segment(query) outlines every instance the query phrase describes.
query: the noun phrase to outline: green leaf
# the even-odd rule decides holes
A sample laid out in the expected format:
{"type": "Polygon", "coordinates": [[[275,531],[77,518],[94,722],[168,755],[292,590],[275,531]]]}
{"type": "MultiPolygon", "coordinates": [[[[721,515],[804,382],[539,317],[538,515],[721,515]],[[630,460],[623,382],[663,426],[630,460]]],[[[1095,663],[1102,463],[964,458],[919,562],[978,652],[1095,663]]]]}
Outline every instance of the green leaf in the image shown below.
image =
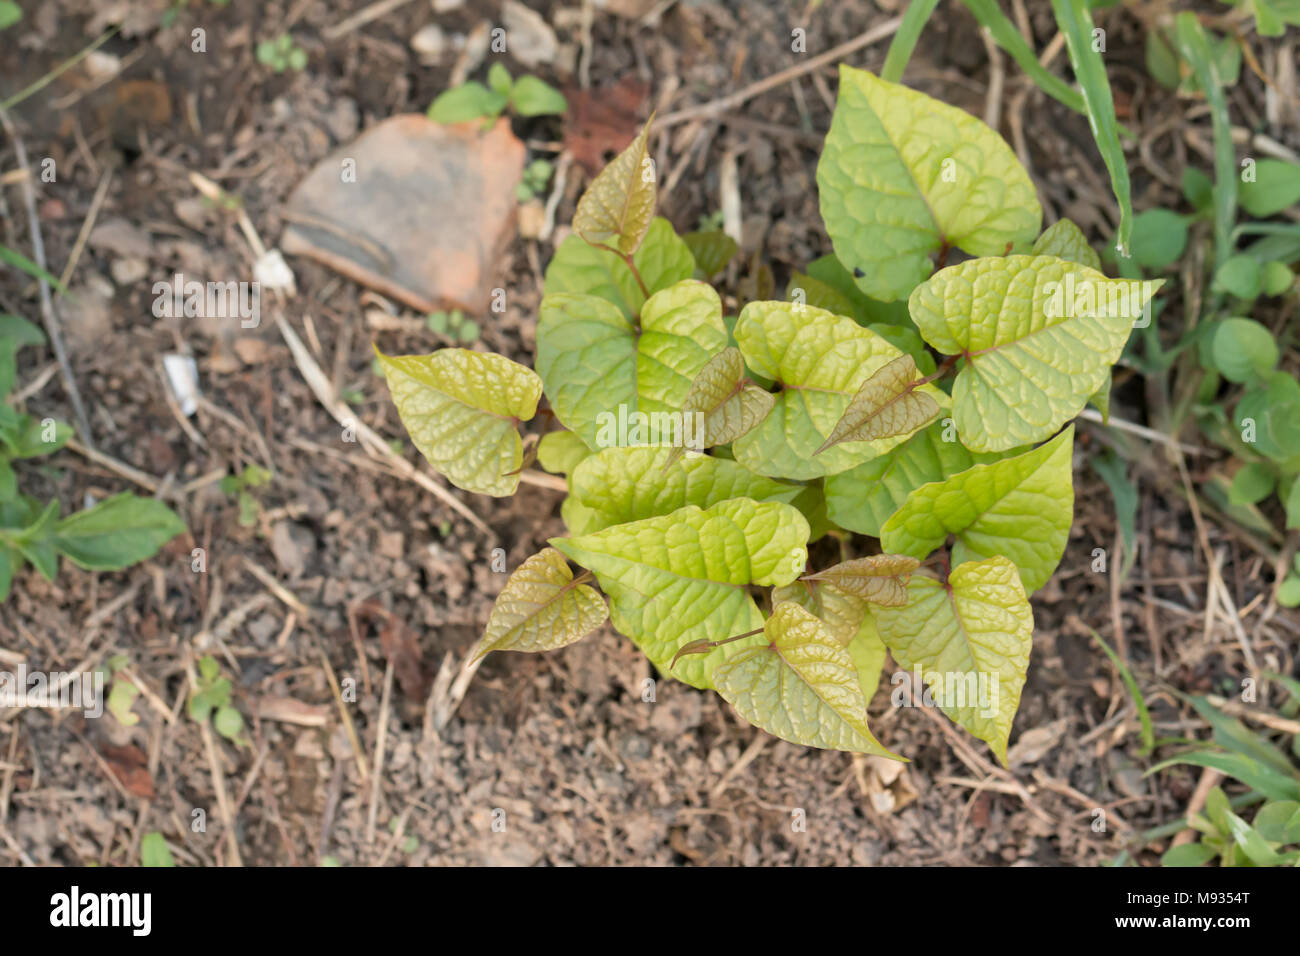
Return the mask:
{"type": "Polygon", "coordinates": [[[1040,229],[1041,209],[1031,180],[1009,147],[994,131],[968,113],[862,71],[841,64],[839,96],[817,172],[822,217],[839,261],[857,270],[858,285],[870,296],[887,301],[903,298],[932,272],[930,256],[948,245],[977,256],[1003,254],[1010,244],[1032,241],[1040,229]]]}
{"type": "Polygon", "coordinates": [[[763,639],[757,637],[725,644],[704,657],[685,657],[669,672],[669,666],[679,648],[696,640],[718,641],[762,627],[762,615],[747,589],[749,585],[778,586],[790,583],[802,572],[806,562],[807,521],[789,504],[734,498],[703,509],[690,505],[669,514],[618,525],[572,539],[555,539],[549,542],[576,563],[594,572],[602,589],[612,599],[611,619],[616,629],[630,637],[661,670],[693,686],[708,689],[714,665],[763,639]]]}
{"type": "Polygon", "coordinates": [[[542,380],[531,370],[500,355],[452,348],[426,355],[388,356],[375,349],[385,369],[385,378],[403,424],[416,447],[431,465],[459,488],[498,497],[513,495],[518,485],[523,446],[516,425],[533,417],[542,391],[542,380]]]}
{"type": "Polygon", "coordinates": [[[505,108],[508,101],[506,96],[475,81],[470,81],[446,91],[437,97],[428,109],[428,117],[434,122],[445,125],[498,116],[505,108]]]}
{"type": "MultiPolygon", "coordinates": [[[[842,312],[837,308],[814,301],[810,289],[807,304],[852,317],[860,323],[869,327],[882,324],[912,327],[906,301],[883,302],[869,297],[862,291],[853,275],[833,253],[818,258],[807,265],[807,276],[829,288],[840,295],[843,301],[852,303],[852,311],[842,312]]],[[[791,283],[801,274],[795,273],[791,283]]],[[[921,361],[917,355],[913,355],[921,366],[921,361]]]]}
{"type": "Polygon", "coordinates": [[[1033,255],[1048,255],[1079,264],[1094,270],[1101,270],[1100,258],[1077,225],[1069,219],[1060,219],[1040,235],[1033,245],[1031,251],[1033,255]]]}
{"type": "Polygon", "coordinates": [[[607,527],[671,513],[688,505],[704,508],[734,498],[792,503],[803,489],[799,486],[779,483],[752,473],[733,461],[709,456],[686,457],[668,466],[669,448],[607,448],[581,462],[570,475],[571,500],[584,506],[587,523],[584,534],[607,527]]]}
{"type": "Polygon", "coordinates": [[[869,702],[877,691],[888,651],[880,637],[873,618],[867,614],[859,631],[848,644],[848,650],[858,672],[859,682],[865,698],[869,702]]]}
{"type": "Polygon", "coordinates": [[[779,604],[764,625],[764,642],[736,653],[714,669],[715,689],[745,720],[776,737],[806,746],[900,758],[880,745],[866,724],[867,703],[853,658],[817,618],[792,601],[779,604]]]}
{"type": "Polygon", "coordinates": [[[1260,380],[1273,371],[1279,360],[1279,349],[1272,333],[1268,328],[1253,320],[1242,318],[1226,318],[1216,322],[1211,339],[1211,350],[1215,367],[1228,380],[1237,383],[1248,383],[1260,380]]]}
{"type": "Polygon", "coordinates": [[[171,539],[187,531],[184,522],[162,502],[128,493],[123,493],[107,499],[91,508],[65,517],[54,526],[53,541],[59,551],[80,567],[90,570],[117,571],[150,558],[171,539]]]}
{"type": "Polygon", "coordinates": [[[881,638],[902,669],[923,668],[922,678],[945,713],[975,736],[988,743],[1000,762],[1005,766],[1008,739],[1026,675],[1032,642],[1033,616],[1016,566],[1005,557],[996,556],[955,566],[946,584],[920,574],[912,576],[908,586],[909,604],[903,608],[880,608],[873,612],[881,638]]]}
{"type": "Polygon", "coordinates": [[[1078,414],[1103,383],[1160,282],[1110,279],[1099,272],[1052,256],[1015,256],[975,259],[942,270],[913,293],[908,305],[925,341],[941,352],[967,358],[952,389],[954,418],[961,441],[974,451],[999,451],[1045,439],[1078,414]]]}
{"type": "Polygon", "coordinates": [[[1247,505],[1257,503],[1271,494],[1276,484],[1276,473],[1269,465],[1259,462],[1251,462],[1244,464],[1234,477],[1229,492],[1229,502],[1235,505],[1247,505]]]}
{"type": "Polygon", "coordinates": [[[1102,56],[1094,44],[1095,28],[1087,0],[1052,0],[1052,7],[1057,24],[1065,38],[1071,64],[1082,95],[1096,144],[1109,173],[1113,192],[1120,210],[1117,249],[1121,257],[1127,257],[1131,243],[1132,217],[1131,190],[1127,164],[1119,138],[1119,131],[1113,99],[1102,56]]]}
{"type": "MultiPolygon", "coordinates": [[[[560,245],[545,274],[544,295],[564,292],[599,296],[615,305],[626,318],[636,319],[646,299],[627,264],[613,251],[602,246],[594,246],[576,235],[570,235],[560,245]]],[[[632,259],[650,293],[654,294],[692,276],[695,265],[690,248],[674,231],[670,223],[662,218],[655,218],[632,259]]]]}
{"type": "Polygon", "coordinates": [[[1300,575],[1291,574],[1279,585],[1276,596],[1278,604],[1283,607],[1291,608],[1300,607],[1300,575]]]}
{"type": "Polygon", "coordinates": [[[1250,389],[1244,394],[1235,411],[1235,423],[1242,431],[1244,440],[1265,456],[1282,463],[1291,462],[1293,470],[1300,467],[1300,385],[1292,375],[1280,371],[1266,376],[1261,386],[1250,389]]]}
{"type": "Polygon", "coordinates": [[[106,708],[123,727],[132,727],[139,723],[140,717],[132,711],[135,702],[140,695],[139,689],[126,680],[119,679],[112,683],[106,703],[106,708]]]}
{"type": "Polygon", "coordinates": [[[973,454],[958,441],[950,418],[930,424],[891,451],[854,468],[825,478],[825,493],[829,518],[842,528],[878,538],[883,525],[902,505],[913,490],[929,482],[937,482],[970,468],[973,464],[991,462],[1004,458],[1004,454],[973,454]],[[951,440],[944,441],[945,432],[951,440]]]}
{"type": "Polygon", "coordinates": [[[1259,809],[1251,824],[1268,842],[1280,844],[1291,844],[1300,843],[1300,803],[1293,801],[1269,802],[1259,809]]]}
{"type": "Polygon", "coordinates": [[[996,43],[1012,57],[1023,72],[1033,80],[1036,85],[1050,96],[1076,112],[1087,114],[1083,98],[1079,93],[1053,73],[1043,67],[1034,51],[1015,24],[1002,12],[996,0],[964,0],[965,4],[983,28],[987,30],[996,43]]]}
{"type": "Polygon", "coordinates": [[[20,551],[0,541],[0,604],[7,600],[11,587],[13,576],[21,567],[24,560],[20,551]]]}
{"type": "Polygon", "coordinates": [[[36,457],[50,454],[62,447],[72,437],[73,431],[69,424],[49,419],[38,420],[30,416],[22,415],[18,420],[17,425],[11,428],[0,428],[0,442],[7,448],[9,457],[18,459],[36,457]]]}
{"type": "Polygon", "coordinates": [[[546,433],[539,442],[537,453],[537,460],[548,472],[566,475],[572,473],[579,463],[591,455],[591,451],[578,435],[566,430],[546,433]]]}
{"type": "Polygon", "coordinates": [[[677,428],[679,437],[684,423],[680,410],[693,382],[711,356],[726,347],[727,336],[718,295],[709,285],[693,280],[685,280],[652,296],[643,306],[639,325],[632,323],[612,304],[595,296],[558,293],[543,297],[537,333],[537,366],[556,417],[594,449],[614,445],[639,443],[632,430],[639,422],[643,433],[677,428]]]}
{"type": "Polygon", "coordinates": [[[1188,202],[1199,212],[1203,211],[1209,208],[1213,200],[1213,182],[1209,176],[1201,170],[1194,167],[1190,166],[1184,168],[1181,182],[1183,193],[1188,202]]]}
{"type": "Polygon", "coordinates": [[[1262,281],[1263,293],[1269,296],[1279,296],[1289,291],[1295,283],[1295,273],[1283,263],[1276,261],[1269,261],[1264,264],[1262,281]]]}
{"type": "Polygon", "coordinates": [[[1031,593],[1046,584],[1063,554],[1073,516],[1072,460],[1073,434],[1072,425],[1051,441],[1026,453],[987,464],[978,464],[943,481],[924,485],[912,492],[900,510],[882,527],[881,542],[887,552],[909,555],[921,560],[943,544],[950,533],[957,538],[952,550],[952,563],[1004,555],[1018,567],[1026,590],[1031,593]]]}
{"type": "Polygon", "coordinates": [[[508,98],[514,82],[508,69],[499,62],[495,62],[489,67],[488,78],[488,86],[497,93],[508,98]]]}
{"type": "Polygon", "coordinates": [[[692,383],[682,407],[684,415],[701,415],[703,439],[696,451],[731,443],[758,426],[770,412],[775,402],[775,396],[746,379],[744,361],[740,351],[734,347],[728,347],[709,359],[692,383]]]}
{"type": "Polygon", "coordinates": [[[0,502],[12,501],[17,495],[16,474],[6,458],[0,457],[0,502]]]}
{"type": "Polygon", "coordinates": [[[573,231],[590,243],[610,245],[625,255],[636,252],[653,218],[656,198],[656,184],[652,161],[649,156],[647,141],[650,125],[648,121],[634,141],[600,172],[580,199],[572,221],[573,231]]]}
{"type": "Polygon", "coordinates": [[[1199,866],[1215,858],[1218,854],[1217,850],[1203,843],[1187,843],[1172,847],[1161,856],[1161,867],[1194,867],[1199,866]]]}
{"type": "Polygon", "coordinates": [[[1225,812],[1226,821],[1234,840],[1254,865],[1267,867],[1283,865],[1283,859],[1268,844],[1261,834],[1230,810],[1225,812]]]}
{"type": "Polygon", "coordinates": [[[941,408],[935,398],[918,389],[918,372],[915,362],[909,354],[891,361],[872,374],[861,386],[823,444],[813,455],[819,455],[828,448],[843,442],[860,442],[911,434],[923,427],[939,414],[941,408]]]}
{"type": "Polygon", "coordinates": [[[1168,210],[1156,208],[1144,211],[1135,218],[1131,240],[1133,261],[1138,266],[1154,270],[1162,270],[1174,264],[1182,255],[1187,243],[1188,227],[1186,218],[1168,210]]]}
{"type": "Polygon", "coordinates": [[[1121,533],[1122,560],[1119,572],[1121,580],[1127,577],[1135,560],[1137,551],[1136,530],[1136,516],[1138,505],[1138,494],[1136,485],[1126,474],[1124,461],[1112,451],[1104,455],[1094,457],[1091,462],[1094,469],[1106,482],[1113,499],[1117,524],[1121,533]]]}
{"type": "Polygon", "coordinates": [[[174,860],[166,842],[161,833],[157,832],[151,832],[144,835],[141,840],[141,865],[145,867],[174,867],[174,860]]]}
{"type": "Polygon", "coordinates": [[[18,347],[43,345],[47,339],[42,329],[29,321],[18,316],[6,314],[0,314],[0,340],[13,340],[18,347]]]}
{"type": "Polygon", "coordinates": [[[228,706],[222,706],[217,709],[213,718],[213,726],[217,733],[230,740],[236,740],[242,732],[244,727],[243,717],[235,708],[228,706]]]}
{"type": "Polygon", "coordinates": [[[1290,489],[1285,501],[1285,526],[1289,529],[1295,529],[1300,528],[1300,477],[1292,480],[1290,489]]]}
{"type": "MultiPolygon", "coordinates": [[[[752,302],[743,309],[733,334],[749,367],[757,374],[781,384],[773,410],[756,429],[734,442],[735,459],[751,470],[768,476],[807,479],[838,473],[886,452],[906,440],[906,434],[834,446],[812,457],[832,433],[866,380],[903,353],[880,336],[850,320],[813,307],[781,302],[752,302]]],[[[920,389],[942,405],[948,398],[931,384],[920,389]]]]}
{"type": "Polygon", "coordinates": [[[723,270],[735,255],[738,249],[736,241],[722,230],[692,231],[682,237],[690,251],[699,272],[707,280],[723,270]]]}
{"type": "Polygon", "coordinates": [[[604,599],[591,585],[576,582],[562,554],[553,548],[546,548],[529,558],[513,572],[495,602],[486,629],[473,656],[477,660],[492,651],[512,651],[535,652],[556,649],[576,642],[600,627],[608,617],[604,599]]]}
{"type": "Polygon", "coordinates": [[[568,105],[565,98],[557,89],[532,75],[523,75],[516,81],[510,94],[511,105],[520,116],[530,117],[542,115],[561,115],[565,113],[568,105]]]}
{"type": "Polygon", "coordinates": [[[1226,292],[1239,298],[1248,300],[1256,298],[1262,290],[1263,280],[1262,265],[1254,257],[1244,254],[1230,256],[1216,271],[1212,286],[1215,290],[1226,292]]]}
{"type": "Polygon", "coordinates": [[[1262,219],[1275,215],[1300,201],[1300,164],[1269,158],[1256,160],[1254,168],[1254,178],[1242,181],[1238,187],[1240,204],[1251,216],[1262,219]]]}

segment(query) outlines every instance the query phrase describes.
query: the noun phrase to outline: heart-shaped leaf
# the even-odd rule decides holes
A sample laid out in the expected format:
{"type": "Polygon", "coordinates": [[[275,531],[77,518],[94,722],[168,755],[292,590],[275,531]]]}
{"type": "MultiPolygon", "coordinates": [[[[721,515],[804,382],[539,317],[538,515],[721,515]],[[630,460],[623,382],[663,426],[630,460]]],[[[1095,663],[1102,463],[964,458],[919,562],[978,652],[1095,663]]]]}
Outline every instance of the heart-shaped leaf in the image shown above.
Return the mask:
{"type": "Polygon", "coordinates": [[[921,428],[939,414],[940,406],[933,397],[918,389],[918,374],[915,362],[910,355],[903,355],[882,367],[863,383],[827,439],[815,454],[820,454],[827,448],[842,442],[866,441],[911,434],[921,428]]]}
{"type": "Polygon", "coordinates": [[[516,425],[533,417],[542,392],[542,380],[531,370],[498,354],[446,348],[429,355],[387,356],[377,350],[393,400],[402,422],[415,445],[432,466],[455,485],[466,490],[500,497],[512,495],[518,486],[523,446],[516,425]]]}
{"type": "Polygon", "coordinates": [[[1101,264],[1099,255],[1091,246],[1078,226],[1070,219],[1060,219],[1041,234],[1035,241],[1031,250],[1033,255],[1048,255],[1083,265],[1094,270],[1100,270],[1101,264]]]}
{"type": "Polygon", "coordinates": [[[1006,556],[1019,568],[1026,590],[1032,593],[1047,582],[1063,554],[1073,516],[1072,457],[1073,425],[1050,442],[1023,454],[987,464],[979,464],[939,482],[922,485],[910,493],[901,509],[882,527],[881,544],[888,551],[923,559],[943,544],[949,534],[957,536],[952,555],[953,564],[986,557],[1006,556]]]}
{"type": "MultiPolygon", "coordinates": [[[[639,315],[646,298],[627,263],[614,250],[590,244],[577,235],[570,235],[560,244],[545,273],[544,296],[563,292],[598,296],[612,303],[630,320],[639,315]]],[[[667,219],[655,217],[632,260],[648,291],[653,294],[692,277],[695,265],[690,248],[676,234],[667,219]]]]}
{"type": "Polygon", "coordinates": [[[638,326],[615,306],[595,296],[563,293],[543,297],[537,331],[537,369],[546,387],[546,393],[558,419],[594,449],[629,443],[632,428],[640,421],[646,435],[675,430],[680,437],[686,424],[680,409],[694,380],[711,356],[727,346],[727,334],[717,293],[705,283],[687,279],[655,294],[642,307],[638,326]],[[658,420],[650,419],[656,412],[668,416],[658,420]]]}
{"type": "MultiPolygon", "coordinates": [[[[748,365],[755,373],[781,384],[774,408],[759,426],[733,443],[736,460],[758,474],[808,480],[842,471],[886,452],[906,440],[906,434],[833,446],[813,457],[832,432],[865,382],[903,353],[884,338],[848,319],[810,306],[781,302],[752,302],[743,309],[733,334],[748,365]]],[[[931,385],[916,390],[943,404],[948,398],[931,385]]]]}
{"type": "Polygon", "coordinates": [[[575,579],[562,554],[553,548],[546,548],[527,559],[510,576],[495,602],[484,634],[473,656],[476,660],[490,652],[503,650],[533,652],[556,649],[574,643],[599,628],[607,618],[607,609],[601,596],[594,588],[575,579]]]}
{"type": "Polygon", "coordinates": [[[787,601],[794,602],[820,619],[832,636],[842,645],[847,647],[870,621],[870,610],[867,601],[841,590],[830,583],[804,578],[785,586],[774,588],[772,592],[772,602],[774,606],[787,601]]]}
{"type": "Polygon", "coordinates": [[[920,574],[912,576],[908,586],[909,600],[905,607],[877,609],[873,612],[880,636],[900,666],[909,670],[922,668],[922,678],[945,713],[978,738],[987,742],[1000,762],[1006,765],[1007,743],[1025,679],[1032,643],[1033,615],[1015,565],[1005,557],[996,556],[955,566],[946,584],[920,574]]]}
{"type": "Polygon", "coordinates": [[[788,504],[734,498],[703,509],[690,505],[669,514],[609,527],[595,533],[549,542],[576,563],[594,572],[602,589],[612,599],[611,618],[615,628],[631,638],[661,670],[693,686],[708,689],[714,664],[763,639],[755,637],[723,645],[707,655],[685,657],[669,671],[672,660],[680,648],[695,641],[719,641],[763,627],[762,615],[747,589],[749,585],[772,586],[787,584],[803,571],[809,527],[802,515],[788,504]]]}
{"type": "MultiPolygon", "coordinates": [[[[775,397],[746,378],[744,361],[739,349],[729,347],[710,358],[692,384],[682,407],[683,415],[701,415],[703,439],[702,448],[709,448],[730,443],[755,428],[770,412],[775,402],[775,397]]],[[[673,460],[684,453],[681,447],[674,449],[673,460]]]]}
{"type": "Polygon", "coordinates": [[[754,474],[733,461],[707,456],[690,456],[668,465],[669,448],[607,448],[581,462],[571,475],[571,498],[585,507],[587,520],[581,533],[589,533],[606,527],[671,513],[687,505],[705,508],[732,498],[791,503],[804,490],[800,486],[781,483],[754,474]]]}
{"type": "Polygon", "coordinates": [[[975,256],[1001,255],[1016,243],[1031,241],[1039,231],[1042,212],[1033,183],[1007,144],[990,128],[967,112],[861,70],[841,65],[839,95],[817,172],[821,213],[838,258],[853,271],[863,292],[886,302],[903,298],[932,271],[930,255],[946,247],[957,247],[975,256]]]}
{"type": "Polygon", "coordinates": [[[745,720],[777,737],[806,746],[900,758],[883,747],[871,733],[866,720],[867,703],[853,658],[841,643],[833,637],[819,619],[792,601],[778,604],[764,626],[764,641],[734,654],[714,669],[714,688],[745,720]]]}
{"type": "Polygon", "coordinates": [[[1000,451],[1046,439],[1077,414],[1102,385],[1160,282],[1141,280],[1113,280],[1091,269],[1052,256],[1012,256],[971,260],[942,270],[914,291],[908,305],[925,341],[942,353],[965,356],[966,362],[957,377],[952,394],[955,423],[962,442],[973,451],[1000,451]]]}
{"type": "Polygon", "coordinates": [[[842,528],[879,538],[882,526],[902,505],[913,490],[929,482],[939,481],[970,468],[973,464],[999,460],[1003,454],[973,454],[958,441],[951,418],[932,423],[889,452],[853,468],[825,479],[826,504],[829,518],[842,528]]]}
{"type": "Polygon", "coordinates": [[[911,573],[917,569],[920,561],[908,555],[881,554],[862,558],[847,560],[822,571],[805,576],[805,580],[828,584],[848,594],[875,605],[895,606],[906,602],[906,584],[911,573]]]}
{"type": "Polygon", "coordinates": [[[639,247],[653,217],[656,198],[656,186],[653,164],[648,155],[647,140],[650,127],[648,122],[633,142],[598,174],[579,201],[572,223],[573,231],[588,242],[609,245],[625,255],[631,254],[639,247]]]}

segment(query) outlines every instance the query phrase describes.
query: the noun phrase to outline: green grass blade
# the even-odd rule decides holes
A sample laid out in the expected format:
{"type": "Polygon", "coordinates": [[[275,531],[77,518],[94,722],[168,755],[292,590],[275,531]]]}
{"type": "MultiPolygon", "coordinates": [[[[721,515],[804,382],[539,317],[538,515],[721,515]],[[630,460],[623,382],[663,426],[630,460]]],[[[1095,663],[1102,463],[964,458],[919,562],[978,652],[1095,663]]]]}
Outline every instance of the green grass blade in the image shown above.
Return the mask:
{"type": "Polygon", "coordinates": [[[1093,135],[1110,176],[1113,191],[1120,210],[1120,220],[1117,239],[1117,251],[1123,258],[1128,258],[1133,219],[1130,182],[1126,162],[1119,139],[1119,131],[1111,90],[1100,53],[1093,49],[1094,24],[1086,0],[1051,0],[1057,23],[1065,37],[1071,63],[1082,94],[1093,135]]]}
{"type": "Polygon", "coordinates": [[[879,76],[887,82],[899,83],[922,31],[940,0],[910,0],[899,28],[890,44],[885,61],[879,76]]]}
{"type": "Polygon", "coordinates": [[[13,267],[37,279],[43,278],[53,287],[63,294],[67,294],[68,290],[60,280],[34,262],[17,252],[0,244],[0,261],[13,267]]]}
{"type": "Polygon", "coordinates": [[[1150,714],[1131,671],[1112,649],[1106,643],[1095,630],[1089,629],[1094,639],[1101,647],[1119,672],[1134,701],[1141,727],[1142,748],[1139,754],[1146,755],[1154,749],[1155,742],[1153,725],[1150,714]]]}
{"type": "Polygon", "coordinates": [[[1231,125],[1222,83],[1204,30],[1193,13],[1183,12],[1176,17],[1176,36],[1182,55],[1191,67],[1210,107],[1213,131],[1215,180],[1214,201],[1215,265],[1221,265],[1233,253],[1232,232],[1236,217],[1238,185],[1236,159],[1231,137],[1231,125]]]}
{"type": "Polygon", "coordinates": [[[962,0],[982,27],[988,30],[993,39],[1044,92],[1069,108],[1081,114],[1087,113],[1083,97],[1065,82],[1044,68],[1039,62],[1032,49],[1017,28],[1002,11],[996,0],[962,0]]]}

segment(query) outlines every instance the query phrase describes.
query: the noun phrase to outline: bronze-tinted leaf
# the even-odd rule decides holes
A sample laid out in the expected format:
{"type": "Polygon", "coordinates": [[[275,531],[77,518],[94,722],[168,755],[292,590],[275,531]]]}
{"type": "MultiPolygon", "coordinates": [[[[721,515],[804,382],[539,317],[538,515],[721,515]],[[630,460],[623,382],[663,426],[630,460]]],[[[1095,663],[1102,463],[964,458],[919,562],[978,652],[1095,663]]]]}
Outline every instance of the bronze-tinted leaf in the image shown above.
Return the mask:
{"type": "Polygon", "coordinates": [[[635,140],[600,172],[580,199],[572,223],[574,232],[591,243],[609,245],[625,255],[636,252],[653,218],[656,198],[656,180],[652,162],[648,154],[647,139],[650,126],[648,122],[635,140]]]}
{"type": "Polygon", "coordinates": [[[825,582],[844,592],[873,604],[887,606],[899,606],[906,603],[906,587],[909,576],[919,565],[919,560],[905,555],[882,554],[873,556],[849,560],[817,573],[806,576],[809,580],[825,582]]]}
{"type": "Polygon", "coordinates": [[[474,656],[479,658],[494,650],[536,652],[555,649],[574,643],[599,628],[608,615],[604,600],[594,587],[574,580],[571,570],[560,551],[549,547],[530,557],[513,572],[496,600],[487,627],[474,656]]]}
{"type": "Polygon", "coordinates": [[[845,441],[867,441],[911,433],[922,427],[938,415],[940,407],[933,397],[917,389],[917,370],[915,362],[910,355],[903,355],[888,363],[863,383],[824,443],[814,454],[819,454],[827,448],[845,441]]]}

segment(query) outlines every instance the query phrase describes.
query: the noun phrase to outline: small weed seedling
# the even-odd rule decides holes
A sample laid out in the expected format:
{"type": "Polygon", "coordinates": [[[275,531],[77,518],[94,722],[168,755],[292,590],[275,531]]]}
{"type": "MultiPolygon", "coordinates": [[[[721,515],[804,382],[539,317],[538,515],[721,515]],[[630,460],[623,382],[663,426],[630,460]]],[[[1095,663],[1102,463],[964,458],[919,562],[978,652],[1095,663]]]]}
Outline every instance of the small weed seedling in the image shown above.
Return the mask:
{"type": "Polygon", "coordinates": [[[523,172],[522,179],[516,189],[516,197],[519,202],[526,202],[543,193],[553,173],[553,165],[549,160],[539,158],[530,162],[523,172]]]}
{"type": "MultiPolygon", "coordinates": [[[[1108,278],[1077,226],[1064,219],[1043,232],[1035,188],[1009,146],[971,115],[867,72],[843,67],[838,100],[818,169],[821,209],[835,252],[793,278],[785,300],[749,300],[733,318],[707,282],[736,251],[705,230],[688,243],[655,213],[656,183],[645,130],[591,182],[545,275],[534,370],[495,354],[448,347],[430,355],[380,356],[398,413],[418,450],[457,487],[500,497],[516,492],[525,455],[518,424],[532,420],[544,393],[562,429],[542,436],[536,460],[568,478],[562,515],[570,531],[514,570],[497,600],[478,650],[541,651],[572,644],[610,620],[665,674],[719,694],[753,725],[801,745],[892,756],[867,726],[867,702],[879,686],[886,650],[909,672],[911,702],[941,709],[989,746],[1003,764],[1029,661],[1034,618],[1028,596],[1048,582],[1063,554],[1073,518],[1071,419],[1108,387],[1111,369],[1160,282],[1108,278]],[[829,535],[828,562],[809,567],[809,544],[829,535]],[[954,248],[973,258],[946,266],[954,248]]],[[[756,293],[772,284],[765,267],[754,270],[756,293]]]]}
{"type": "Polygon", "coordinates": [[[60,555],[87,570],[117,571],[153,556],[163,545],[186,529],[178,517],[163,503],[128,493],[117,495],[85,510],[61,518],[57,498],[44,505],[19,490],[13,462],[49,454],[64,446],[72,434],[71,426],[51,418],[38,419],[18,411],[5,400],[14,386],[19,349],[45,343],[44,333],[33,324],[17,316],[0,315],[0,601],[7,599],[14,575],[29,561],[46,580],[54,580],[60,555]]]}
{"type": "Polygon", "coordinates": [[[437,97],[428,109],[428,117],[439,124],[451,124],[481,119],[488,125],[509,108],[516,114],[523,117],[564,114],[568,103],[559,91],[535,76],[527,75],[514,79],[506,68],[499,63],[494,63],[489,69],[487,86],[474,80],[445,91],[437,97]]]}
{"type": "Polygon", "coordinates": [[[260,42],[256,48],[256,59],[276,73],[282,73],[288,70],[301,71],[306,67],[308,60],[307,52],[297,45],[289,34],[283,34],[278,37],[260,42]]]}
{"type": "Polygon", "coordinates": [[[480,328],[477,322],[467,318],[459,308],[448,311],[437,311],[427,315],[426,324],[430,331],[453,342],[457,341],[469,344],[479,340],[480,328]]]}
{"type": "Polygon", "coordinates": [[[237,744],[245,742],[242,737],[244,725],[242,715],[231,704],[231,683],[228,678],[221,677],[218,662],[211,656],[203,656],[198,663],[198,683],[188,702],[187,711],[190,717],[198,723],[205,723],[211,715],[213,728],[222,736],[237,744]]]}
{"type": "Polygon", "coordinates": [[[272,473],[255,464],[250,464],[237,474],[224,476],[219,484],[222,492],[237,499],[239,515],[239,524],[244,527],[256,526],[261,507],[259,502],[249,489],[264,487],[269,484],[273,477],[272,473]]]}

